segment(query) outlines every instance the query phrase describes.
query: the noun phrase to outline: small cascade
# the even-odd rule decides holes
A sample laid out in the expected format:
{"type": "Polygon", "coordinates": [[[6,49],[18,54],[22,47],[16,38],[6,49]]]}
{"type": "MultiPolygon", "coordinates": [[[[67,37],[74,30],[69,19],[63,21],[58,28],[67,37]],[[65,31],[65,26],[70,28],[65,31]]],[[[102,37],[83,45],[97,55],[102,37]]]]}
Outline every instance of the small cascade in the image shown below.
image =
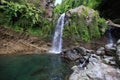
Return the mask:
{"type": "Polygon", "coordinates": [[[112,27],[109,27],[108,30],[108,43],[113,43],[114,42],[113,39],[111,32],[112,30],[111,31],[112,27]]]}
{"type": "Polygon", "coordinates": [[[57,23],[55,31],[53,40],[52,44],[52,48],[50,52],[50,53],[54,53],[59,54],[61,52],[62,48],[62,39],[63,29],[65,22],[65,13],[61,14],[61,15],[58,20],[57,23]]]}
{"type": "Polygon", "coordinates": [[[108,44],[105,45],[105,48],[109,49],[113,46],[114,42],[114,38],[113,38],[112,34],[111,30],[112,32],[113,27],[109,26],[108,30],[107,28],[107,33],[106,37],[108,38],[108,44]]]}

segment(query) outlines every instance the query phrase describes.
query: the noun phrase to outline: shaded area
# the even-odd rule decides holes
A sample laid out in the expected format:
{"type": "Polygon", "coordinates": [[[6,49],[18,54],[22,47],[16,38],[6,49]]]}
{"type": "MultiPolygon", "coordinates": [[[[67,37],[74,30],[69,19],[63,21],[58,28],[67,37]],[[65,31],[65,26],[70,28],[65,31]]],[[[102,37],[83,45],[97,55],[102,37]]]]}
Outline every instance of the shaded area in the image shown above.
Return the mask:
{"type": "Polygon", "coordinates": [[[113,19],[120,18],[120,9],[119,4],[120,6],[120,0],[102,0],[102,3],[99,5],[98,10],[100,11],[100,15],[106,18],[113,19]]]}
{"type": "Polygon", "coordinates": [[[0,55],[0,80],[65,80],[65,79],[68,75],[70,71],[69,67],[64,63],[62,62],[60,57],[57,55],[44,54],[40,55],[0,55]]]}

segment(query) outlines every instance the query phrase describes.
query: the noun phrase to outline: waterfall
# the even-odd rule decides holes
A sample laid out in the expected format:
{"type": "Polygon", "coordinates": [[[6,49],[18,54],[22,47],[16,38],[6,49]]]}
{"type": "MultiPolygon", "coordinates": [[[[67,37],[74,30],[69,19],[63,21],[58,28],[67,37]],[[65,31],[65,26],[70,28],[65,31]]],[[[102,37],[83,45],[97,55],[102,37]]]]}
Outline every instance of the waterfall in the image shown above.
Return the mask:
{"type": "Polygon", "coordinates": [[[111,32],[113,28],[110,26],[108,29],[107,35],[108,33],[107,38],[108,36],[108,43],[114,43],[114,40],[112,36],[112,32],[111,32]]]}
{"type": "Polygon", "coordinates": [[[114,39],[112,35],[112,31],[113,27],[109,26],[108,30],[107,28],[106,36],[108,39],[108,44],[105,45],[106,50],[107,49],[111,49],[112,48],[114,43],[114,39]]]}
{"type": "Polygon", "coordinates": [[[62,48],[62,39],[63,29],[65,21],[65,13],[61,14],[61,15],[58,20],[56,26],[53,40],[52,44],[52,48],[50,52],[50,53],[54,53],[59,54],[61,52],[62,48]]]}
{"type": "MultiPolygon", "coordinates": [[[[111,34],[111,30],[108,34],[109,40],[108,38],[108,43],[113,43],[112,35],[111,34]]],[[[109,28],[109,30],[110,30],[110,29],[109,28]]]]}

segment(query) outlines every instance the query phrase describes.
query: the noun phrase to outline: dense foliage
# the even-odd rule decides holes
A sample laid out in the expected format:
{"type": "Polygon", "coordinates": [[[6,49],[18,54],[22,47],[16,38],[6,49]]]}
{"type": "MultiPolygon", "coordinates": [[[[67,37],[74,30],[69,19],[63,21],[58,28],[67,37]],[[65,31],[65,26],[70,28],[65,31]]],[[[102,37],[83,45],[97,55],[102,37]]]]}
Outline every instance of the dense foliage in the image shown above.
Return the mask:
{"type": "Polygon", "coordinates": [[[69,25],[66,25],[64,31],[64,37],[69,37],[74,41],[79,41],[77,42],[82,41],[87,41],[85,42],[92,40],[100,38],[103,34],[106,28],[105,20],[104,18],[100,18],[98,13],[99,12],[95,11],[94,12],[92,15],[92,21],[89,23],[87,23],[86,18],[89,14],[87,13],[93,10],[91,9],[86,7],[85,9],[84,7],[84,11],[81,13],[75,12],[77,13],[73,13],[69,19],[69,25]]]}
{"type": "MultiPolygon", "coordinates": [[[[11,27],[17,31],[21,31],[32,34],[41,36],[43,38],[47,38],[51,37],[52,34],[53,36],[56,20],[57,22],[58,16],[58,15],[69,10],[69,9],[77,7],[81,5],[85,5],[92,8],[96,8],[101,1],[102,0],[63,0],[62,4],[61,5],[57,5],[54,9],[54,19],[49,20],[46,18],[45,17],[45,11],[41,2],[41,0],[2,0],[0,4],[0,25],[6,25],[10,27],[11,27]]],[[[87,10],[83,12],[81,16],[78,16],[78,14],[73,14],[69,20],[69,25],[66,27],[65,27],[63,35],[64,39],[66,36],[67,38],[69,37],[75,41],[88,41],[94,39],[99,38],[102,33],[102,30],[99,30],[105,26],[104,22],[105,20],[99,17],[99,15],[97,11],[94,15],[94,19],[93,22],[92,22],[88,25],[87,23],[86,25],[86,20],[85,20],[88,15],[88,11],[87,10]]]]}
{"type": "Polygon", "coordinates": [[[69,36],[71,40],[72,39],[74,41],[89,41],[91,40],[100,38],[101,34],[102,36],[106,28],[105,20],[104,18],[100,18],[99,15],[98,11],[95,11],[94,15],[93,13],[93,17],[94,17],[91,23],[89,24],[86,23],[86,19],[89,14],[87,13],[90,12],[91,9],[96,9],[102,1],[103,0],[63,0],[62,3],[62,4],[56,6],[54,10],[54,14],[60,15],[58,14],[66,13],[68,10],[73,9],[80,6],[81,5],[82,5],[86,6],[86,9],[83,10],[86,10],[82,12],[80,16],[78,15],[80,14],[76,14],[76,13],[72,15],[69,19],[69,24],[66,28],[65,26],[64,33],[64,38],[66,37],[68,38],[69,36]],[[90,8],[87,8],[88,6],[90,8]]]}
{"type": "Polygon", "coordinates": [[[56,13],[60,14],[65,12],[69,10],[70,9],[77,7],[81,5],[84,5],[94,9],[98,7],[98,6],[101,2],[103,0],[63,0],[61,5],[57,5],[54,10],[54,13],[56,13]]]}
{"type": "Polygon", "coordinates": [[[29,2],[25,2],[27,1],[23,2],[23,0],[12,2],[8,0],[10,2],[5,1],[4,0],[0,6],[0,19],[1,17],[0,24],[3,25],[11,26],[15,29],[19,31],[19,30],[31,33],[32,34],[36,34],[43,37],[48,37],[48,34],[50,34],[53,26],[53,22],[51,21],[50,21],[44,17],[44,11],[41,7],[40,5],[36,7],[37,6],[32,3],[32,2],[30,3],[30,1],[33,1],[31,0],[29,0],[29,2]]]}

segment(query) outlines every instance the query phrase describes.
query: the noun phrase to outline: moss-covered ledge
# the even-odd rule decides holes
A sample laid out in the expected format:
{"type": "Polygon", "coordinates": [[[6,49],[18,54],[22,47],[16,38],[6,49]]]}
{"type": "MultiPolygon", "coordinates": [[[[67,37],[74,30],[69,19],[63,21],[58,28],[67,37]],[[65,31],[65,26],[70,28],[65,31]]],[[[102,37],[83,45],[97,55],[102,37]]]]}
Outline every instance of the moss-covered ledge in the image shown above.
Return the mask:
{"type": "Polygon", "coordinates": [[[90,8],[86,7],[82,5],[83,6],[80,6],[74,9],[70,9],[70,10],[66,12],[66,14],[69,18],[68,17],[69,25],[66,25],[65,29],[64,30],[64,37],[71,37],[72,40],[79,41],[87,41],[85,42],[92,40],[100,38],[102,34],[103,34],[105,30],[102,29],[106,29],[105,19],[104,21],[104,19],[99,17],[99,13],[96,11],[90,8]]]}

